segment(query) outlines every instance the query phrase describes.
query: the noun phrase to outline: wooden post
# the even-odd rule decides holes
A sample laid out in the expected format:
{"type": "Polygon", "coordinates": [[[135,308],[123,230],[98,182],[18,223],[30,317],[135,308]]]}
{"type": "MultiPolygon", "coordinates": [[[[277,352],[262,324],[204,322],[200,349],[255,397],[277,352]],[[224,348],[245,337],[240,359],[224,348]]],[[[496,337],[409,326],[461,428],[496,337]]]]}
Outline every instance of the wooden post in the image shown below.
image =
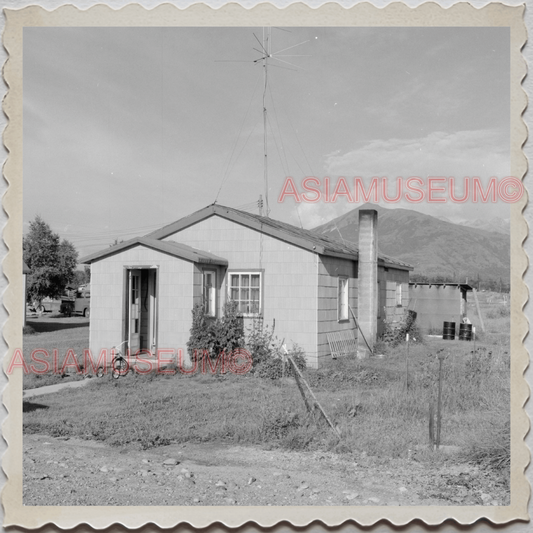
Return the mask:
{"type": "Polygon", "coordinates": [[[408,364],[409,360],[409,333],[407,333],[406,336],[407,349],[406,354],[406,367],[405,384],[407,390],[409,386],[409,368],[408,364]]]}
{"type": "Polygon", "coordinates": [[[438,354],[439,362],[438,387],[437,413],[436,443],[436,448],[439,449],[441,438],[441,415],[442,415],[441,411],[442,397],[442,364],[445,357],[443,353],[438,354]]]}
{"type": "MultiPolygon", "coordinates": [[[[340,432],[333,424],[327,415],[308,384],[302,374],[300,370],[297,366],[295,362],[284,346],[285,353],[288,359],[291,363],[295,371],[295,374],[296,382],[299,383],[297,375],[306,387],[308,391],[312,397],[316,406],[319,410],[328,424],[339,438],[341,438],[340,432]]],[[[307,407],[308,405],[304,392],[300,384],[299,384],[300,392],[301,392],[307,407]]]]}
{"type": "Polygon", "coordinates": [[[479,303],[477,295],[477,291],[474,287],[473,290],[473,292],[477,310],[478,316],[479,316],[480,324],[482,331],[485,332],[485,328],[482,315],[481,314],[479,303]]]}
{"type": "Polygon", "coordinates": [[[434,419],[434,408],[433,397],[430,398],[429,409],[429,445],[431,449],[434,449],[435,443],[434,419]]]}

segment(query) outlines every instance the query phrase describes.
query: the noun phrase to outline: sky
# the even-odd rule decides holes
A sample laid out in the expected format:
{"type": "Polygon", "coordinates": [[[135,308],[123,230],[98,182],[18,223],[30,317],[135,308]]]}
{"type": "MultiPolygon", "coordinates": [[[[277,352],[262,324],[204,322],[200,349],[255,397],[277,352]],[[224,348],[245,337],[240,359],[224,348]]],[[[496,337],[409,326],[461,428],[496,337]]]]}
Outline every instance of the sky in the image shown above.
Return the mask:
{"type": "MultiPolygon", "coordinates": [[[[277,202],[289,175],[302,193],[302,179],[315,176],[323,188],[327,176],[334,185],[341,175],[350,183],[358,175],[367,183],[375,175],[393,182],[399,177],[453,176],[460,185],[466,176],[503,178],[510,174],[510,142],[509,35],[508,28],[273,28],[270,33],[266,92],[262,60],[264,28],[25,28],[23,65],[24,231],[38,214],[62,237],[72,241],[82,256],[165,225],[215,202],[256,212],[259,195],[269,202],[270,217],[310,229],[360,205],[342,198],[334,202],[298,203],[290,195],[277,202]],[[268,193],[265,188],[263,98],[266,109],[268,193]]],[[[455,220],[509,218],[509,204],[401,202],[383,207],[404,207],[455,220]]]]}

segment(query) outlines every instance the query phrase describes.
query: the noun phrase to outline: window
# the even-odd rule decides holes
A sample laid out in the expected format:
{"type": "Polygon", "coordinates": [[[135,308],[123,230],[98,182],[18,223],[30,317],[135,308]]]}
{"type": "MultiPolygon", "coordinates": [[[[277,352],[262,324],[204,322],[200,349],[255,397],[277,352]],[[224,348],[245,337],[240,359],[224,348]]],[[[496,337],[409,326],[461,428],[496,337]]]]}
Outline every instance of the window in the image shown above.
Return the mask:
{"type": "Polygon", "coordinates": [[[344,277],[338,277],[338,321],[348,320],[348,278],[344,277]]]}
{"type": "Polygon", "coordinates": [[[255,314],[260,313],[262,304],[261,273],[241,273],[230,273],[229,298],[237,303],[239,312],[245,315],[255,314]]]}
{"type": "Polygon", "coordinates": [[[402,284],[398,282],[396,284],[396,305],[400,307],[402,306],[402,284]]]}
{"type": "Polygon", "coordinates": [[[215,317],[216,315],[216,271],[207,271],[207,270],[203,272],[203,294],[204,312],[206,316],[215,317]]]}

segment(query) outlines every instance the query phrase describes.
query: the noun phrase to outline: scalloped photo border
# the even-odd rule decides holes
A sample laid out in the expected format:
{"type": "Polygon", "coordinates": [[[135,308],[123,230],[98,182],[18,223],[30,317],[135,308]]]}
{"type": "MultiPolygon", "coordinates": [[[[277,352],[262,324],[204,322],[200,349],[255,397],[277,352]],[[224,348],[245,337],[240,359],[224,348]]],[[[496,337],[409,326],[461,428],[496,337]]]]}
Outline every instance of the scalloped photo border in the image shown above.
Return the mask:
{"type": "MultiPolygon", "coordinates": [[[[22,81],[22,37],[24,27],[73,27],[96,26],[108,27],[163,26],[169,27],[192,26],[388,26],[509,27],[511,43],[510,74],[511,109],[511,175],[523,179],[528,167],[522,148],[528,133],[521,116],[528,102],[521,83],[526,74],[526,64],[520,52],[527,39],[523,17],[525,6],[506,6],[497,2],[478,9],[467,3],[460,3],[446,9],[434,3],[426,3],[414,9],[398,2],[379,9],[367,3],[346,9],[336,4],[326,4],[314,10],[299,2],[282,9],[264,3],[248,10],[237,4],[229,4],[215,10],[199,3],[183,9],[167,4],[148,10],[138,5],[129,5],[117,11],[101,4],[84,11],[70,5],[50,12],[36,5],[18,10],[5,9],[6,22],[3,43],[8,53],[3,75],[9,89],[2,105],[9,122],[2,137],[9,154],[3,172],[9,187],[3,198],[3,206],[9,218],[3,234],[9,252],[3,263],[4,272],[10,283],[3,300],[10,317],[2,330],[9,348],[4,357],[4,372],[16,346],[22,346],[23,289],[22,268],[22,81]]],[[[470,524],[482,518],[497,524],[529,519],[527,508],[530,488],[524,473],[529,461],[529,453],[524,438],[530,427],[523,407],[530,394],[524,375],[528,362],[528,353],[522,343],[529,329],[523,308],[529,296],[523,277],[529,261],[521,245],[529,233],[522,213],[528,199],[525,195],[520,201],[511,205],[511,496],[509,506],[448,506],[244,507],[238,506],[176,507],[89,507],[23,506],[22,493],[22,371],[18,368],[10,377],[2,399],[9,414],[2,428],[8,447],[1,464],[8,480],[1,495],[5,513],[4,526],[16,526],[33,529],[49,524],[68,529],[83,523],[100,530],[117,523],[129,528],[138,528],[148,523],[166,528],[185,523],[200,529],[216,522],[234,528],[251,522],[267,528],[283,521],[302,527],[318,520],[330,527],[350,521],[366,527],[384,519],[395,525],[405,525],[416,519],[433,526],[451,519],[461,524],[470,524]]]]}

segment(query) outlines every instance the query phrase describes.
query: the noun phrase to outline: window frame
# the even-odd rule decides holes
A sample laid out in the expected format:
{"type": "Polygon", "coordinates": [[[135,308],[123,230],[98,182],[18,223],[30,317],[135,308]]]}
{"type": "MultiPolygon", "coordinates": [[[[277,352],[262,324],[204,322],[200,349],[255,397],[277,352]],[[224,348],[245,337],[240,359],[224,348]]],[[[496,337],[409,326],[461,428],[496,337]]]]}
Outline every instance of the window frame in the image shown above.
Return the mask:
{"type": "Polygon", "coordinates": [[[400,282],[396,282],[396,307],[402,307],[402,283],[400,282]]]}
{"type": "Polygon", "coordinates": [[[338,276],[337,281],[337,322],[344,322],[349,321],[349,276],[338,276]],[[343,305],[345,309],[343,314],[343,305]]]}
{"type": "Polygon", "coordinates": [[[215,318],[218,316],[218,309],[217,286],[217,269],[206,269],[208,268],[202,270],[202,302],[204,310],[204,314],[206,317],[215,318]],[[208,295],[206,299],[206,274],[210,274],[214,277],[214,281],[210,288],[212,289],[213,303],[213,308],[212,312],[206,312],[206,305],[210,300],[208,295]]]}
{"type": "MultiPolygon", "coordinates": [[[[264,269],[233,269],[227,271],[226,284],[227,288],[226,292],[228,301],[237,301],[239,305],[238,309],[238,313],[245,317],[258,317],[263,315],[264,295],[264,269]],[[259,308],[257,312],[253,312],[245,313],[240,310],[240,302],[245,300],[234,300],[231,295],[232,287],[233,289],[231,276],[239,275],[239,283],[238,290],[242,288],[241,282],[242,276],[250,275],[250,283],[249,287],[251,290],[251,275],[259,275],[259,308]]],[[[248,303],[254,300],[248,299],[248,303]]]]}

